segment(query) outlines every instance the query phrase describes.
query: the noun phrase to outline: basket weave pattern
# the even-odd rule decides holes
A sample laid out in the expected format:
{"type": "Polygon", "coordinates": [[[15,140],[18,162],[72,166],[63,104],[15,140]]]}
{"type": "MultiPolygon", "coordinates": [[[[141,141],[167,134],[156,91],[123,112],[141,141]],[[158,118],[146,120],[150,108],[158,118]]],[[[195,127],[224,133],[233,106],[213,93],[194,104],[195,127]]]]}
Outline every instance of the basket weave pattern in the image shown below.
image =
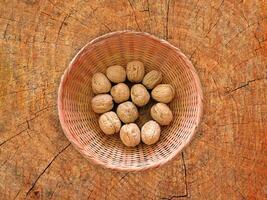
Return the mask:
{"type": "Polygon", "coordinates": [[[107,34],[96,39],[87,44],[75,57],[72,61],[62,77],[59,89],[58,100],[58,108],[60,121],[64,132],[67,137],[76,148],[80,152],[93,163],[109,168],[120,170],[133,171],[137,171],[160,166],[175,157],[189,142],[192,138],[195,132],[200,120],[202,112],[202,92],[200,82],[194,68],[191,63],[179,49],[166,42],[146,33],[133,32],[129,31],[121,31],[107,34]],[[169,105],[173,112],[174,116],[174,121],[168,126],[162,128],[161,136],[159,142],[151,146],[141,144],[134,148],[130,148],[123,145],[117,133],[115,136],[106,136],[100,129],[98,123],[98,116],[92,111],[90,103],[93,96],[91,85],[91,79],[93,74],[97,72],[101,72],[105,73],[107,66],[116,65],[126,66],[127,63],[133,60],[139,60],[143,62],[145,66],[146,72],[156,69],[163,72],[163,83],[170,83],[176,90],[176,94],[174,99],[169,105]]]}

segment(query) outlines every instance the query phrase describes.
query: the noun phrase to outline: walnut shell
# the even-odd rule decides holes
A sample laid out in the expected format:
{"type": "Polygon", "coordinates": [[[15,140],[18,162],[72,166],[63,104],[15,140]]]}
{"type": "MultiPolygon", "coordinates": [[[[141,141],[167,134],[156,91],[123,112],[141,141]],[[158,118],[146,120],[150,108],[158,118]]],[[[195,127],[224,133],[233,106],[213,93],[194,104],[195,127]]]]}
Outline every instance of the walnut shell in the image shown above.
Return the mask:
{"type": "Polygon", "coordinates": [[[126,102],[119,104],[119,106],[117,108],[117,114],[121,121],[125,123],[129,123],[133,122],[137,119],[139,114],[138,111],[137,107],[131,102],[130,101],[126,101],[126,102]]]}
{"type": "Polygon", "coordinates": [[[141,130],[141,138],[144,143],[148,145],[151,145],[156,143],[159,139],[161,130],[160,125],[156,122],[152,120],[146,122],[143,126],[141,130]]]}
{"type": "Polygon", "coordinates": [[[145,73],[145,69],[143,63],[139,61],[132,61],[128,63],[126,69],[127,77],[130,82],[138,83],[142,81],[143,78],[145,73]]]}
{"type": "Polygon", "coordinates": [[[107,93],[109,92],[111,88],[111,84],[107,77],[102,73],[95,73],[92,78],[92,89],[95,94],[107,93]]]}
{"type": "Polygon", "coordinates": [[[130,91],[128,86],[124,83],[120,83],[116,85],[111,88],[111,92],[110,92],[113,98],[113,99],[116,103],[120,103],[128,100],[130,96],[130,91]]]}
{"type": "Polygon", "coordinates": [[[107,76],[109,80],[115,83],[120,83],[125,81],[126,79],[126,72],[124,67],[117,65],[113,66],[111,66],[107,68],[106,73],[107,76]]]}
{"type": "Polygon", "coordinates": [[[112,109],[114,104],[113,103],[112,96],[108,94],[100,94],[96,95],[96,96],[92,98],[91,103],[92,108],[95,113],[104,113],[111,110],[112,109]]]}
{"type": "Polygon", "coordinates": [[[100,116],[99,121],[99,125],[101,129],[105,134],[109,135],[114,134],[119,132],[121,127],[121,122],[116,113],[112,111],[105,113],[100,116]]]}
{"type": "Polygon", "coordinates": [[[162,82],[162,74],[161,72],[156,70],[153,70],[151,71],[145,75],[145,76],[142,82],[144,86],[148,89],[153,89],[154,87],[162,82]]]}
{"type": "Polygon", "coordinates": [[[153,106],[152,107],[150,113],[152,118],[161,125],[169,125],[173,119],[173,115],[172,112],[167,104],[162,103],[158,103],[153,106]]]}
{"type": "Polygon", "coordinates": [[[120,137],[122,141],[126,146],[131,147],[137,146],[140,142],[140,130],[138,126],[134,123],[129,123],[131,124],[127,124],[123,125],[120,131],[120,137]]]}
{"type": "Polygon", "coordinates": [[[159,85],[158,85],[152,90],[151,95],[153,99],[157,101],[162,103],[166,103],[166,104],[171,102],[173,100],[175,93],[175,91],[173,87],[169,84],[161,84],[159,85]]]}
{"type": "Polygon", "coordinates": [[[131,99],[137,106],[141,107],[145,105],[149,102],[150,98],[150,95],[146,88],[141,84],[134,84],[136,85],[132,86],[131,91],[131,99]]]}

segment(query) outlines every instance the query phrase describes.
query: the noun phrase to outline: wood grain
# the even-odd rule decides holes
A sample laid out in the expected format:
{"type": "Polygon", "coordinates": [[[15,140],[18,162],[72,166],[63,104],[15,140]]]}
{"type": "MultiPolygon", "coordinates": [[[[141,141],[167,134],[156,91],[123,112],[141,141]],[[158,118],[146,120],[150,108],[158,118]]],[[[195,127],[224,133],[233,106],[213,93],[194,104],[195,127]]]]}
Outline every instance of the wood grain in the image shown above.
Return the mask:
{"type": "Polygon", "coordinates": [[[241,1],[227,0],[156,0],[127,0],[117,1],[99,0],[95,1],[83,0],[1,0],[0,5],[0,168],[0,199],[238,199],[267,199],[267,148],[267,89],[267,3],[259,0],[245,0],[241,1]],[[172,162],[158,169],[137,173],[127,173],[112,171],[93,166],[78,153],[69,143],[62,132],[57,115],[56,102],[58,85],[62,73],[78,50],[90,40],[105,33],[125,29],[145,31],[167,40],[181,49],[195,65],[202,83],[204,94],[204,116],[199,130],[193,142],[172,162]]]}

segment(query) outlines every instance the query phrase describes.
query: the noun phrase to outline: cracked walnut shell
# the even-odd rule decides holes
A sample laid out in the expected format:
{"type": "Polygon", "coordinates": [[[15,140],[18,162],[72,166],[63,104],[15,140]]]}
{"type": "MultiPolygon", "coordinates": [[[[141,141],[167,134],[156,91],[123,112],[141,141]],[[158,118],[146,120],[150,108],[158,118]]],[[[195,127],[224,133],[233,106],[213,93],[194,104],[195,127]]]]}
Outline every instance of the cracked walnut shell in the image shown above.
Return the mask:
{"type": "Polygon", "coordinates": [[[126,72],[128,80],[131,82],[137,83],[141,82],[145,74],[145,69],[143,63],[139,61],[132,61],[128,63],[126,68],[126,72]]]}
{"type": "Polygon", "coordinates": [[[169,125],[173,119],[173,115],[172,112],[167,104],[162,103],[158,103],[153,106],[152,107],[150,113],[151,113],[151,117],[157,122],[161,125],[163,126],[165,125],[169,125]]]}
{"type": "Polygon", "coordinates": [[[105,134],[110,135],[114,134],[119,132],[121,127],[121,122],[116,113],[112,111],[105,113],[100,116],[99,121],[99,125],[101,129],[105,134]]]}
{"type": "Polygon", "coordinates": [[[95,113],[104,113],[111,110],[112,109],[114,104],[113,103],[112,96],[108,94],[100,94],[96,95],[96,96],[92,98],[91,103],[92,108],[95,113]]]}
{"type": "Polygon", "coordinates": [[[131,91],[131,99],[133,102],[135,104],[140,107],[144,106],[148,103],[150,99],[150,95],[146,88],[141,84],[134,84],[136,85],[132,86],[131,91]]]}
{"type": "Polygon", "coordinates": [[[92,87],[93,93],[98,94],[104,93],[108,93],[109,92],[111,88],[111,84],[107,77],[102,73],[95,73],[92,78],[92,87]]]}
{"type": "Polygon", "coordinates": [[[173,87],[169,84],[161,84],[159,85],[158,85],[152,90],[151,95],[153,99],[157,101],[162,103],[166,103],[166,104],[171,102],[173,100],[175,93],[175,91],[173,87]]]}
{"type": "Polygon", "coordinates": [[[120,131],[120,136],[121,140],[126,146],[131,147],[137,146],[140,142],[140,130],[138,126],[134,123],[129,123],[131,124],[127,124],[123,125],[120,131]]]}

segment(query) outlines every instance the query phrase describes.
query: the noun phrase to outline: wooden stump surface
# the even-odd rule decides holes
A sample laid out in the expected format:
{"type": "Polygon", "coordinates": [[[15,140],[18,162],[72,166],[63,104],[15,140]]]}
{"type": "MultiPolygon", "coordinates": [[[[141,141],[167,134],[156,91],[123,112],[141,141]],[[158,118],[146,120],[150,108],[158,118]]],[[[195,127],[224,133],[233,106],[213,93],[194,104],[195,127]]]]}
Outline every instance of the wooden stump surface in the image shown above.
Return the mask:
{"type": "Polygon", "coordinates": [[[0,0],[0,7],[0,199],[80,199],[212,199],[267,199],[267,140],[267,16],[267,2],[258,0],[123,0],[119,1],[107,0],[0,0]],[[135,173],[117,172],[93,166],[76,151],[63,134],[59,122],[56,103],[58,87],[61,75],[74,55],[90,40],[105,33],[126,29],[148,32],[166,40],[180,48],[192,61],[200,77],[204,94],[204,115],[199,129],[193,141],[175,160],[160,168],[148,171],[135,173]]]}

